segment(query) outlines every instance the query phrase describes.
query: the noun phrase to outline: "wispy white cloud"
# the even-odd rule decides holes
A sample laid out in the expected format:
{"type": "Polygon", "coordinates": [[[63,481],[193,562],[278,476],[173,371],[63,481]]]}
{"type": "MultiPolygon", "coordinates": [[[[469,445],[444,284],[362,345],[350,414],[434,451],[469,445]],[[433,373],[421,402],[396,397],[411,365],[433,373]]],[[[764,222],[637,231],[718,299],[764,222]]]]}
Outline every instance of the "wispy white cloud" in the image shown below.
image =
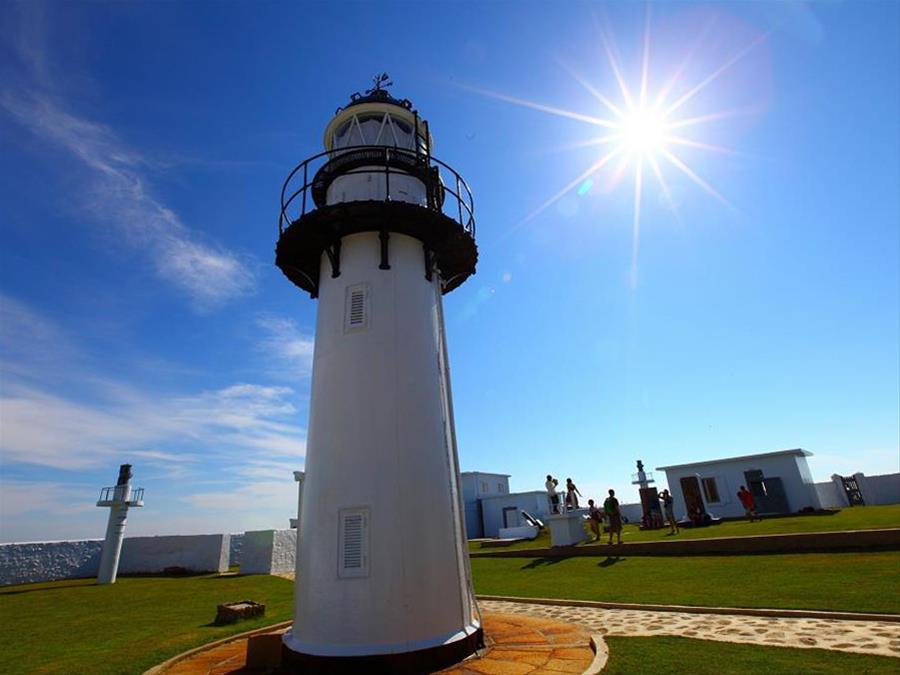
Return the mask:
{"type": "Polygon", "coordinates": [[[294,393],[287,387],[276,388],[250,384],[240,384],[222,389],[175,397],[151,396],[136,390],[123,402],[116,401],[85,403],[54,395],[26,386],[8,386],[0,399],[0,450],[5,463],[27,463],[63,469],[82,469],[125,460],[132,456],[151,462],[196,462],[197,453],[217,452],[222,456],[292,456],[299,461],[304,452],[304,430],[296,421],[296,410],[288,398],[294,393]],[[175,450],[156,450],[159,445],[172,446],[175,450]]]}
{"type": "MultiPolygon", "coordinates": [[[[184,496],[181,500],[195,508],[214,510],[226,509],[233,512],[250,513],[262,510],[278,510],[284,513],[285,521],[292,515],[290,507],[296,505],[297,487],[290,474],[279,479],[264,481],[257,480],[231,490],[203,492],[184,496]]],[[[285,527],[287,522],[271,525],[285,527]]]]}
{"type": "MultiPolygon", "coordinates": [[[[12,297],[0,293],[0,372],[3,378],[0,399],[0,452],[5,463],[24,463],[64,469],[83,469],[133,458],[172,470],[188,467],[214,449],[224,467],[239,457],[237,464],[259,460],[300,462],[305,451],[305,433],[294,404],[295,392],[289,387],[244,382],[210,390],[169,393],[153,391],[122,379],[96,373],[87,358],[61,361],[50,356],[59,352],[66,355],[78,354],[78,347],[60,327],[39,312],[12,297]]],[[[279,339],[290,340],[287,332],[278,332],[279,339]]],[[[285,346],[289,355],[298,349],[285,346]]]]}
{"type": "Polygon", "coordinates": [[[293,320],[269,314],[265,314],[257,318],[257,326],[263,330],[263,336],[259,344],[259,349],[273,362],[282,376],[286,374],[291,378],[309,375],[311,371],[314,348],[314,338],[302,332],[293,320]]]}
{"type": "Polygon", "coordinates": [[[144,173],[147,163],[141,155],[121,141],[110,127],[78,116],[69,111],[53,95],[35,90],[16,91],[4,90],[0,95],[0,106],[14,120],[51,145],[66,152],[83,166],[83,184],[79,186],[78,203],[96,222],[115,229],[116,239],[149,254],[158,276],[188,294],[196,308],[207,311],[231,299],[251,292],[255,286],[255,276],[248,262],[226,248],[203,240],[199,233],[187,227],[177,215],[152,193],[144,173]]]}

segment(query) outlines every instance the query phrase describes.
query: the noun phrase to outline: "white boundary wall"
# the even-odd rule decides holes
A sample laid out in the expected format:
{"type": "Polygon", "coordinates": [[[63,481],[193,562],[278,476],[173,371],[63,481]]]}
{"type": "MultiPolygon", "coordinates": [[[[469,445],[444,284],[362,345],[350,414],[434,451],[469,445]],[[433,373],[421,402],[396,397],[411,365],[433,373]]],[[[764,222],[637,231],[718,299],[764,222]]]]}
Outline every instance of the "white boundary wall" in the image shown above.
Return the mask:
{"type": "Polygon", "coordinates": [[[295,571],[295,564],[297,541],[297,531],[292,529],[285,530],[273,530],[249,531],[244,534],[241,556],[240,574],[277,574],[295,571]]]}
{"type": "Polygon", "coordinates": [[[0,586],[96,576],[98,570],[103,540],[92,540],[22,543],[0,544],[0,586]]]}
{"type": "MultiPolygon", "coordinates": [[[[856,473],[852,475],[856,478],[865,505],[883,505],[900,503],[900,473],[887,474],[868,476],[862,473],[856,473]]],[[[814,484],[821,504],[821,508],[843,508],[849,505],[840,475],[834,474],[830,481],[814,484]]]]}
{"type": "Polygon", "coordinates": [[[180,567],[192,572],[223,572],[228,571],[230,534],[211,534],[209,535],[185,535],[125,538],[119,568],[119,574],[159,573],[170,567],[180,567]]]}
{"type": "MultiPolygon", "coordinates": [[[[80,540],[69,541],[0,544],[0,586],[78,578],[89,578],[97,575],[103,540],[80,540]]],[[[161,572],[167,567],[180,567],[197,572],[225,572],[228,568],[230,534],[124,538],[119,573],[128,574],[161,572]]]]}

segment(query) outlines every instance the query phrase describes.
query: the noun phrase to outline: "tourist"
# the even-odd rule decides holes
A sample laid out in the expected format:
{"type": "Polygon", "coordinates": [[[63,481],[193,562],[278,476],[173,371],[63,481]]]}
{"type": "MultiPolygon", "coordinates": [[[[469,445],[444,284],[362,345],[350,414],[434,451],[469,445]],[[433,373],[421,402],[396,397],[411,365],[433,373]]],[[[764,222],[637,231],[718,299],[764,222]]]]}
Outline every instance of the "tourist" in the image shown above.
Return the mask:
{"type": "Polygon", "coordinates": [[[661,500],[665,519],[670,527],[670,534],[678,534],[678,525],[674,515],[673,498],[667,489],[664,489],[660,495],[659,499],[661,500]]]}
{"type": "Polygon", "coordinates": [[[761,520],[756,514],[755,500],[751,492],[745,488],[745,486],[741,485],[737,495],[745,510],[745,514],[748,518],[749,522],[753,522],[754,518],[761,520]]]}
{"type": "Polygon", "coordinates": [[[556,490],[556,486],[558,483],[552,476],[548,474],[545,486],[547,492],[550,505],[550,512],[554,514],[558,513],[559,499],[556,490]]]}
{"type": "Polygon", "coordinates": [[[588,504],[589,522],[591,530],[595,536],[594,541],[599,541],[601,537],[601,529],[600,529],[603,518],[603,512],[595,504],[594,499],[589,499],[588,504]]]}
{"type": "Polygon", "coordinates": [[[604,511],[609,523],[609,537],[608,544],[612,544],[613,534],[615,533],[617,537],[617,543],[621,545],[622,518],[618,500],[614,497],[615,493],[613,489],[609,489],[609,496],[604,503],[604,511]]]}
{"type": "Polygon", "coordinates": [[[573,510],[578,508],[578,497],[582,496],[573,482],[571,478],[567,478],[566,481],[567,495],[566,493],[567,506],[573,510]]]}

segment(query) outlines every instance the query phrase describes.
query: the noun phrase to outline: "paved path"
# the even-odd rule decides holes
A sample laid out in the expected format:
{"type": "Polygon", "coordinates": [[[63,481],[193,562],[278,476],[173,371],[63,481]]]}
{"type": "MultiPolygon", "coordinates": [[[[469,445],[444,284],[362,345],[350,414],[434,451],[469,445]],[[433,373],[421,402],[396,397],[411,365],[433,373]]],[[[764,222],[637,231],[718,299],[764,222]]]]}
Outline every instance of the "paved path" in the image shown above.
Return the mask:
{"type": "Polygon", "coordinates": [[[676,636],[728,642],[802,648],[817,648],[878,655],[900,657],[900,623],[874,621],[834,620],[803,618],[774,618],[766,617],[592,608],[565,605],[559,606],[491,600],[479,600],[482,611],[496,613],[517,613],[575,623],[583,626],[593,633],[612,636],[676,636]]]}

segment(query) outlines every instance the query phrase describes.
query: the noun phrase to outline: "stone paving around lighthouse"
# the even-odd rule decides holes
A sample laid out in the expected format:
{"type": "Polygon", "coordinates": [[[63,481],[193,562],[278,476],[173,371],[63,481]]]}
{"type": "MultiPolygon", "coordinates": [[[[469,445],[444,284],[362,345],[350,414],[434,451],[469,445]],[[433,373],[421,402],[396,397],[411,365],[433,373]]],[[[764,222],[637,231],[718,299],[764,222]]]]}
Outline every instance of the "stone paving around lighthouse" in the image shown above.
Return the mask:
{"type": "Polygon", "coordinates": [[[574,623],[582,626],[592,633],[614,636],[675,636],[728,642],[799,648],[816,648],[887,656],[900,657],[900,623],[891,622],[803,618],[791,618],[596,608],[565,605],[552,605],[492,600],[479,600],[479,606],[486,612],[510,614],[515,613],[574,623]]]}

